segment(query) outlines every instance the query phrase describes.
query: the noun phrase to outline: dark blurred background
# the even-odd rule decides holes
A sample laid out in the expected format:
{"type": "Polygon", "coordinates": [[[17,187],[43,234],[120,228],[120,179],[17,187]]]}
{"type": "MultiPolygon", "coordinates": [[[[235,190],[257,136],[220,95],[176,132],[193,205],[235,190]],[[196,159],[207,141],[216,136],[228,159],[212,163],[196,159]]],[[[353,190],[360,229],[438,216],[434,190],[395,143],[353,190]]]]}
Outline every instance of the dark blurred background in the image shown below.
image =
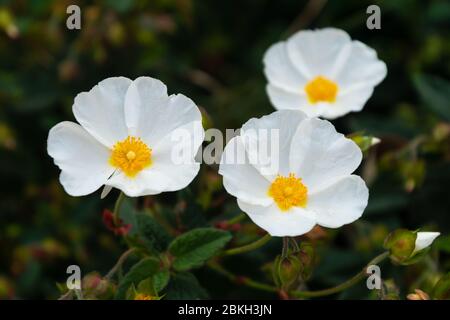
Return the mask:
{"type": "MultiPolygon", "coordinates": [[[[45,151],[48,129],[62,120],[74,120],[71,108],[75,94],[89,89],[103,79],[112,76],[151,76],[166,82],[170,93],[182,93],[192,98],[203,111],[207,128],[238,128],[251,117],[258,117],[273,111],[265,92],[265,80],[262,70],[262,55],[269,46],[298,30],[331,26],[346,30],[350,35],[374,48],[388,67],[388,76],[377,88],[362,112],[350,114],[332,122],[345,134],[359,132],[381,138],[381,144],[369,150],[359,171],[370,187],[370,204],[361,220],[338,230],[317,229],[303,237],[317,244],[318,256],[317,267],[308,287],[318,289],[337,284],[354,274],[375,254],[380,252],[385,234],[397,227],[436,230],[442,233],[429,257],[419,264],[408,267],[384,267],[382,277],[404,294],[415,288],[428,289],[441,274],[450,270],[450,164],[450,2],[437,0],[360,1],[241,0],[237,1],[159,0],[88,1],[13,0],[0,3],[0,299],[57,298],[59,293],[56,283],[65,281],[68,264],[78,264],[85,273],[96,270],[103,274],[111,268],[125,247],[121,239],[110,232],[102,223],[102,210],[113,206],[117,191],[100,201],[100,192],[79,199],[66,195],[58,181],[59,171],[45,151]],[[381,30],[369,30],[366,26],[366,7],[376,3],[381,9],[381,30]],[[66,9],[71,3],[80,6],[82,17],[81,30],[68,30],[66,9]]],[[[239,213],[235,200],[224,191],[216,167],[203,165],[199,175],[186,191],[127,201],[124,210],[153,210],[166,213],[169,221],[173,215],[182,215],[174,230],[179,233],[194,226],[210,225],[239,213]]],[[[265,266],[280,251],[279,243],[274,240],[267,248],[223,262],[234,272],[270,282],[265,266]]],[[[238,286],[203,267],[195,272],[200,282],[212,298],[270,298],[274,296],[238,286]]],[[[244,223],[234,243],[246,242],[259,232],[251,223],[244,223]]],[[[368,299],[368,290],[361,284],[334,297],[368,299]]]]}

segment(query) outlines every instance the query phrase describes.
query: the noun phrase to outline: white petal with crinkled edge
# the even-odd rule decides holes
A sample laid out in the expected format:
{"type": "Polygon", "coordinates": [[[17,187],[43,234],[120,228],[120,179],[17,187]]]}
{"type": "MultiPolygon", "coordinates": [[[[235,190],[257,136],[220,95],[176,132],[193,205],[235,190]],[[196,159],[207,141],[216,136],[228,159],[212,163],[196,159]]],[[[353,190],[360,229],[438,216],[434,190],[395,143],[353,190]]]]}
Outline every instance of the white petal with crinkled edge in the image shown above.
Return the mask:
{"type": "Polygon", "coordinates": [[[339,180],[322,190],[308,195],[306,210],[316,212],[316,222],[322,226],[332,228],[337,228],[350,223],[361,217],[367,205],[369,193],[365,182],[358,176],[354,175],[350,175],[339,180]]]}
{"type": "Polygon", "coordinates": [[[73,196],[81,196],[89,194],[95,191],[105,183],[114,170],[108,163],[110,152],[105,146],[100,143],[78,124],[66,121],[58,124],[51,129],[49,133],[47,148],[49,155],[54,159],[54,163],[61,169],[60,181],[67,193],[73,196]]]}
{"type": "Polygon", "coordinates": [[[266,207],[249,204],[238,199],[238,205],[242,211],[246,212],[254,223],[266,231],[272,236],[276,236],[280,237],[287,236],[299,236],[310,231],[316,224],[314,212],[307,211],[300,208],[294,207],[287,211],[281,211],[275,203],[266,207]]]}
{"type": "Polygon", "coordinates": [[[306,94],[299,91],[298,93],[293,93],[277,86],[273,85],[269,83],[266,87],[266,91],[273,106],[278,110],[290,109],[295,110],[301,110],[306,113],[310,117],[316,116],[317,109],[311,108],[307,98],[306,94]]]}
{"type": "Polygon", "coordinates": [[[275,86],[282,88],[293,93],[298,93],[307,83],[308,79],[298,71],[291,62],[287,54],[286,43],[284,42],[280,42],[271,46],[266,52],[263,59],[264,67],[264,72],[269,82],[275,86]]]}
{"type": "Polygon", "coordinates": [[[335,102],[331,104],[327,103],[327,106],[322,109],[321,112],[322,116],[327,119],[335,119],[348,113],[354,111],[361,111],[365,104],[371,96],[373,92],[374,88],[372,87],[363,86],[347,92],[338,94],[335,102]]]}
{"type": "Polygon", "coordinates": [[[302,121],[307,118],[305,114],[298,110],[279,110],[263,117],[249,119],[242,127],[241,132],[241,136],[251,162],[259,171],[263,175],[272,181],[278,174],[287,175],[290,173],[290,165],[289,161],[290,157],[292,139],[297,128],[302,121]]]}
{"type": "MultiPolygon", "coordinates": [[[[160,80],[149,77],[139,77],[133,81],[128,90],[125,99],[125,114],[126,124],[129,131],[130,135],[142,137],[151,130],[158,131],[160,126],[159,120],[162,114],[167,111],[168,96],[167,91],[167,87],[160,80]]],[[[148,141],[153,143],[154,145],[155,141],[148,141]]]]}
{"type": "Polygon", "coordinates": [[[124,192],[127,196],[132,197],[136,197],[148,195],[153,195],[158,194],[164,191],[167,187],[168,180],[161,172],[154,170],[150,167],[141,171],[134,177],[130,177],[126,176],[123,172],[119,172],[113,175],[105,184],[119,189],[124,192]]]}
{"type": "Polygon", "coordinates": [[[250,163],[241,137],[237,136],[230,140],[227,144],[222,155],[219,170],[219,174],[223,175],[223,184],[228,193],[250,204],[255,204],[263,206],[267,206],[273,203],[273,199],[268,196],[268,190],[270,186],[270,182],[260,174],[260,172],[250,163]]]}
{"type": "Polygon", "coordinates": [[[184,125],[171,132],[158,142],[156,147],[152,151],[152,164],[151,169],[157,171],[163,175],[167,181],[167,185],[164,191],[175,191],[185,188],[196,176],[200,168],[200,164],[196,162],[195,157],[204,139],[204,130],[200,121],[196,121],[184,125]]]}
{"type": "Polygon", "coordinates": [[[335,80],[339,85],[339,89],[345,92],[350,90],[354,87],[368,86],[372,87],[380,83],[387,76],[387,68],[385,63],[378,59],[376,51],[359,41],[352,41],[351,48],[346,59],[339,68],[340,71],[335,75],[335,80]]]}
{"type": "Polygon", "coordinates": [[[325,29],[299,31],[287,40],[287,52],[291,62],[296,66],[298,71],[301,72],[310,79],[320,75],[330,78],[332,77],[340,53],[346,45],[352,41],[349,36],[345,31],[333,28],[323,28],[325,29]]]}
{"type": "Polygon", "coordinates": [[[124,77],[115,77],[105,79],[92,88],[89,92],[82,92],[75,97],[73,108],[73,112],[76,119],[81,125],[85,129],[95,138],[104,145],[110,148],[117,142],[125,139],[128,135],[128,131],[125,122],[124,103],[126,93],[132,81],[124,77]]]}
{"type": "Polygon", "coordinates": [[[417,236],[415,244],[415,248],[413,253],[415,253],[426,248],[430,246],[433,242],[440,234],[439,232],[417,232],[417,236]]]}
{"type": "Polygon", "coordinates": [[[362,160],[362,153],[359,147],[351,140],[336,131],[333,125],[328,121],[315,118],[310,118],[301,122],[292,140],[290,155],[290,169],[299,177],[303,179],[303,183],[307,186],[309,192],[313,192],[329,185],[338,179],[344,176],[349,175],[358,167],[362,160]]]}
{"type": "Polygon", "coordinates": [[[153,148],[168,134],[172,131],[188,123],[202,120],[201,113],[193,101],[187,97],[181,94],[167,96],[167,90],[164,84],[158,80],[148,77],[142,77],[135,80],[128,90],[125,103],[125,111],[128,127],[148,145],[153,148]]]}

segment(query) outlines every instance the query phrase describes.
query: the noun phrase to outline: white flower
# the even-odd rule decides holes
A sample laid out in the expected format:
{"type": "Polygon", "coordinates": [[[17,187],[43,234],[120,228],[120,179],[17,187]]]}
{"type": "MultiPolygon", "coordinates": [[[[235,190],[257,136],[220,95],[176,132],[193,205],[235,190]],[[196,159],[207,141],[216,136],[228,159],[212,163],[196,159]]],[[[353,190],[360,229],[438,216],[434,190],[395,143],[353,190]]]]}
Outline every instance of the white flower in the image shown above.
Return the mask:
{"type": "Polygon", "coordinates": [[[325,227],[336,228],[354,221],[362,215],[368,200],[368,190],[363,180],[358,176],[350,174],[359,166],[363,154],[353,141],[338,133],[330,122],[316,118],[308,118],[303,112],[291,110],[281,110],[258,119],[253,118],[243,125],[240,135],[232,139],[227,145],[222,156],[219,172],[222,176],[225,189],[236,198],[239,206],[259,226],[267,231],[273,236],[297,236],[308,232],[317,224],[325,227]],[[263,129],[279,129],[279,145],[268,144],[267,150],[265,146],[269,135],[263,134],[263,129]],[[269,162],[258,161],[262,154],[257,146],[269,151],[269,162]],[[246,160],[238,163],[232,159],[243,154],[246,160]]]}
{"type": "Polygon", "coordinates": [[[415,243],[415,248],[413,254],[414,254],[430,246],[433,242],[440,234],[439,232],[417,232],[417,237],[415,243]]]}
{"type": "Polygon", "coordinates": [[[378,59],[375,50],[358,41],[353,41],[345,31],[332,28],[302,31],[295,34],[285,41],[274,44],[266,52],[263,61],[265,66],[264,71],[269,83],[266,88],[271,102],[276,109],[299,109],[311,117],[318,116],[330,119],[336,118],[353,111],[360,111],[372,94],[375,86],[383,80],[387,72],[386,64],[378,59]]]}
{"type": "Polygon", "coordinates": [[[67,193],[73,196],[80,196],[90,194],[105,185],[120,189],[129,196],[140,196],[178,190],[187,186],[198,173],[199,164],[193,159],[203,140],[204,132],[201,122],[201,113],[192,100],[180,94],[168,96],[166,87],[161,81],[148,77],[140,77],[133,81],[123,77],[107,78],[87,92],[82,92],[76,96],[73,107],[75,118],[81,125],[67,121],[59,123],[50,130],[48,140],[48,153],[61,170],[60,181],[67,193]],[[173,154],[174,148],[180,148],[180,143],[173,138],[178,129],[188,140],[182,151],[187,153],[187,162],[175,163],[173,154]]]}

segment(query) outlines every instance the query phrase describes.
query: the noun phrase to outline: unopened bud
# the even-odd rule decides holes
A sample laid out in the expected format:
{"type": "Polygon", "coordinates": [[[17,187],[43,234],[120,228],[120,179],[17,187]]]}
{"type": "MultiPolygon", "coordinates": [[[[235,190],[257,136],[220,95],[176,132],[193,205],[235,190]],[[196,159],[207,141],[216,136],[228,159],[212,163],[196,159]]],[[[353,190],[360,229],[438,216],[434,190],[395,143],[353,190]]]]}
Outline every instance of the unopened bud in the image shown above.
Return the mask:
{"type": "Polygon", "coordinates": [[[307,280],[311,277],[313,269],[314,260],[315,254],[314,248],[310,243],[306,242],[302,242],[300,245],[300,249],[298,253],[298,256],[300,260],[301,264],[301,273],[300,275],[303,281],[307,280]]]}
{"type": "Polygon", "coordinates": [[[384,247],[390,250],[390,256],[392,261],[398,264],[406,265],[415,263],[421,259],[427,252],[433,241],[439,236],[440,232],[418,232],[402,229],[398,229],[391,233],[385,240],[384,247]]]}
{"type": "Polygon", "coordinates": [[[394,263],[401,264],[407,261],[412,255],[414,251],[415,247],[415,243],[417,235],[412,231],[404,229],[397,229],[388,235],[384,243],[384,247],[390,251],[390,258],[394,263]]]}
{"type": "Polygon", "coordinates": [[[301,270],[301,264],[299,258],[293,254],[291,254],[286,257],[278,256],[275,261],[275,268],[274,272],[275,282],[283,289],[287,290],[294,286],[297,282],[299,278],[301,270]]]}
{"type": "Polygon", "coordinates": [[[84,295],[88,298],[102,298],[106,299],[113,296],[114,290],[114,285],[107,280],[101,277],[96,271],[85,276],[82,281],[82,288],[84,295]]]}

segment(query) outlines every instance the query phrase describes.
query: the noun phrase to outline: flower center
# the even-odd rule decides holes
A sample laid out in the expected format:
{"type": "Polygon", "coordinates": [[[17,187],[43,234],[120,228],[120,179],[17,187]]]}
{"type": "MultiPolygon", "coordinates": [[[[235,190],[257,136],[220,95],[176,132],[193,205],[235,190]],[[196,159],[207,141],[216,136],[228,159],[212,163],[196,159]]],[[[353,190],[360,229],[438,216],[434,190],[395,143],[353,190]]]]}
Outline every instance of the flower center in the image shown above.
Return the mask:
{"type": "Polygon", "coordinates": [[[305,89],[309,101],[314,104],[318,102],[330,102],[330,103],[335,101],[338,90],[338,85],[334,82],[322,76],[318,76],[306,84],[305,89]]]}
{"type": "Polygon", "coordinates": [[[290,173],[287,177],[285,177],[278,175],[276,179],[272,183],[268,191],[268,195],[272,197],[277,205],[282,211],[286,211],[294,206],[301,207],[305,207],[307,202],[307,188],[302,182],[301,178],[297,178],[294,173],[290,173]]]}
{"type": "Polygon", "coordinates": [[[151,150],[141,139],[136,137],[129,136],[122,141],[116,143],[113,147],[109,162],[113,166],[121,170],[129,177],[133,177],[142,170],[150,165],[151,165],[151,150]]]}

